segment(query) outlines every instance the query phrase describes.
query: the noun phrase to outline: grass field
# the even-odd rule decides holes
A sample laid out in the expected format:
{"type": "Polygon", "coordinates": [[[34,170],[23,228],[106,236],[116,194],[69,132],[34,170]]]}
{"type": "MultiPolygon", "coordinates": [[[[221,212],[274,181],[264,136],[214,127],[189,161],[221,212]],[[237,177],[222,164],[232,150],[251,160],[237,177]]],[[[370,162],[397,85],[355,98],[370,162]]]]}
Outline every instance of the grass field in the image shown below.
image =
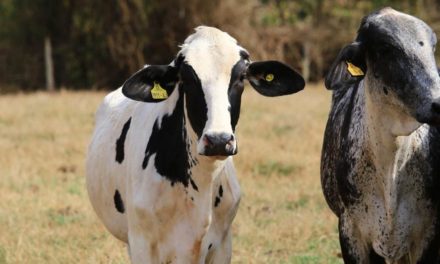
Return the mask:
{"type": "MultiPolygon", "coordinates": [[[[54,94],[39,93],[24,95],[0,96],[0,263],[129,263],[125,246],[109,234],[95,216],[88,199],[85,187],[84,166],[85,151],[93,128],[94,112],[105,93],[99,92],[61,92],[54,94]]],[[[340,263],[336,218],[328,208],[323,198],[320,185],[319,166],[322,137],[330,102],[330,93],[320,85],[310,85],[302,93],[282,98],[263,98],[247,87],[243,96],[242,113],[237,129],[239,152],[235,159],[243,195],[239,211],[233,225],[233,263],[340,263]]]]}

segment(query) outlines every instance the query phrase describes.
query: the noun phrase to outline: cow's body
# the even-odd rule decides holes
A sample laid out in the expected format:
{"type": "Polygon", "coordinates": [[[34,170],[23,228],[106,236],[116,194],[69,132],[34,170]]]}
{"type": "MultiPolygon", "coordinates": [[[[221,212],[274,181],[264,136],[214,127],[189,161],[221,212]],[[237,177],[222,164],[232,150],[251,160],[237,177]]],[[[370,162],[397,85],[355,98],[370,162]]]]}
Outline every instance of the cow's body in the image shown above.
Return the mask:
{"type": "MultiPolygon", "coordinates": [[[[345,243],[355,243],[360,251],[351,253],[367,259],[372,254],[370,263],[374,264],[374,252],[390,260],[413,260],[408,263],[417,263],[424,255],[429,260],[438,258],[440,242],[439,202],[440,178],[440,132],[438,128],[423,125],[408,136],[399,137],[390,142],[390,149],[385,149],[386,143],[377,140],[368,130],[369,124],[365,109],[365,94],[362,82],[357,88],[334,92],[332,108],[326,130],[322,161],[322,183],[325,196],[329,205],[339,218],[342,231],[341,246],[345,243]]],[[[353,263],[363,263],[354,258],[353,263]]],[[[438,263],[426,261],[421,263],[438,263]]]]}
{"type": "MultiPolygon", "coordinates": [[[[131,250],[133,261],[145,255],[145,250],[150,250],[148,263],[201,263],[206,259],[206,263],[229,263],[231,246],[230,227],[239,203],[240,191],[231,156],[223,161],[217,161],[195,154],[194,144],[187,144],[196,140],[188,138],[181,146],[191,148],[190,153],[185,149],[172,149],[175,151],[187,153],[190,160],[194,164],[191,168],[191,182],[187,186],[178,182],[173,183],[158,173],[151,159],[145,170],[140,166],[144,161],[145,155],[131,155],[127,158],[127,153],[144,153],[156,121],[161,122],[161,126],[174,125],[167,115],[183,110],[182,105],[178,106],[178,89],[175,90],[166,103],[148,104],[137,102],[126,98],[119,89],[107,96],[97,113],[95,135],[89,152],[88,175],[93,178],[88,186],[90,197],[96,212],[111,233],[121,240],[130,244],[138,244],[141,251],[131,250]],[[116,160],[116,143],[125,133],[126,137],[124,145],[124,159],[120,162],[99,162],[103,160],[116,160]],[[123,209],[115,207],[115,197],[116,189],[120,195],[123,209]],[[216,200],[221,199],[215,207],[216,200]],[[129,127],[125,124],[130,120],[129,127]],[[221,188],[223,194],[218,194],[221,188]],[[149,241],[143,241],[147,236],[149,241]]],[[[176,127],[173,131],[176,141],[182,138],[183,128],[176,127]]],[[[165,141],[157,143],[167,148],[171,138],[161,138],[165,141]]]]}
{"type": "Polygon", "coordinates": [[[231,223],[237,211],[240,198],[240,191],[231,155],[237,154],[237,144],[234,133],[239,116],[241,95],[244,88],[243,79],[248,79],[254,88],[264,95],[273,96],[288,94],[301,90],[304,86],[304,80],[295,72],[281,63],[272,61],[250,63],[248,52],[238,45],[235,40],[226,33],[214,28],[200,27],[186,39],[177,57],[171,64],[146,66],[127,80],[121,88],[107,95],[96,116],[96,127],[89,149],[87,163],[87,186],[91,202],[99,217],[112,234],[128,244],[131,261],[135,263],[168,264],[186,263],[200,264],[207,263],[218,264],[229,263],[231,259],[231,223]]]}
{"type": "Polygon", "coordinates": [[[330,207],[339,219],[339,231],[341,247],[345,263],[440,263],[440,129],[428,124],[438,124],[438,103],[440,83],[431,48],[435,43],[428,27],[421,21],[390,9],[385,9],[364,18],[357,40],[342,51],[326,81],[327,88],[334,89],[331,109],[324,138],[321,168],[321,178],[324,195],[330,207]],[[366,71],[365,76],[357,77],[346,75],[345,61],[357,62],[366,71]],[[394,46],[390,48],[379,39],[384,38],[394,46]],[[390,50],[384,53],[384,46],[390,50]],[[375,33],[378,37],[372,38],[375,33]]]}

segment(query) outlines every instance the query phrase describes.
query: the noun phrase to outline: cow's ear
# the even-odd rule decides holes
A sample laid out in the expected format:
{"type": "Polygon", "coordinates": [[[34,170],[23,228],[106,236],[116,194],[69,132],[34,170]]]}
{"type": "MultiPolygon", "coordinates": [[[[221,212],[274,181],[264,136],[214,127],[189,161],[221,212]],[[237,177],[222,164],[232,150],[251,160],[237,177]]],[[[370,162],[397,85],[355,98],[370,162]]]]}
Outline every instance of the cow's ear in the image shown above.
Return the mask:
{"type": "Polygon", "coordinates": [[[172,65],[149,65],[134,74],[123,84],[122,93],[127,97],[136,101],[149,102],[160,102],[167,99],[175,89],[176,84],[178,81],[178,71],[176,67],[172,65]]]}
{"type": "Polygon", "coordinates": [[[295,93],[303,89],[305,85],[305,81],[301,75],[288,66],[278,61],[260,61],[258,62],[254,62],[249,65],[246,74],[246,76],[253,88],[262,95],[271,97],[285,95],[295,93]]]}
{"type": "Polygon", "coordinates": [[[344,47],[340,52],[336,59],[333,63],[325,79],[325,85],[327,89],[331,90],[335,90],[361,81],[364,77],[366,73],[367,69],[365,57],[365,52],[363,47],[360,42],[354,42],[344,47]]]}

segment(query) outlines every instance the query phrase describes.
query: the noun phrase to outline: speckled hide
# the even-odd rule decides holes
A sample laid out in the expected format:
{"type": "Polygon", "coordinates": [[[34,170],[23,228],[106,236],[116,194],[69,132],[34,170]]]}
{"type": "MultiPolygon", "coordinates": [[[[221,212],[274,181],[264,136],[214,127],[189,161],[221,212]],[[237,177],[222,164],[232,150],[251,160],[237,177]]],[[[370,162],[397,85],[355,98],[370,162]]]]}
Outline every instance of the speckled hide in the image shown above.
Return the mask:
{"type": "Polygon", "coordinates": [[[326,78],[326,88],[333,90],[332,105],[324,137],[321,165],[321,182],[326,201],[339,220],[340,245],[345,263],[440,263],[440,128],[436,127],[440,122],[440,81],[434,56],[436,40],[435,34],[423,21],[386,7],[363,18],[356,40],[342,49],[326,78]],[[348,61],[363,71],[363,76],[352,76],[347,69],[348,61]]]}

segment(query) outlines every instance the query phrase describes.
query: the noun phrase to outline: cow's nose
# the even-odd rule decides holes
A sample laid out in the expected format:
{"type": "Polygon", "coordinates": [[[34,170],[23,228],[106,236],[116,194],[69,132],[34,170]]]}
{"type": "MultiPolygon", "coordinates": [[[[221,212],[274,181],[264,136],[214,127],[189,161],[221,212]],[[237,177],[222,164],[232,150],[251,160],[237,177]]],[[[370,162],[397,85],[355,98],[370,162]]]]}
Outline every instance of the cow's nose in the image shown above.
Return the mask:
{"type": "Polygon", "coordinates": [[[236,154],[236,142],[234,134],[224,133],[210,133],[204,135],[203,138],[204,150],[203,155],[210,156],[228,156],[236,154]]]}

